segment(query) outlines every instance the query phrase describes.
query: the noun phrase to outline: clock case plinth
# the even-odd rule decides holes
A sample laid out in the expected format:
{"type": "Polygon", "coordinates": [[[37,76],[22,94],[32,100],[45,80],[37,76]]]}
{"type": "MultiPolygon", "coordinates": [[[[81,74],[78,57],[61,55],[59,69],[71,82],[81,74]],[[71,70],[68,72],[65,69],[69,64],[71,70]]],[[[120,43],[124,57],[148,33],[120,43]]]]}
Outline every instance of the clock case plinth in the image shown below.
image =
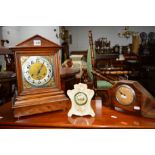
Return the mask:
{"type": "Polygon", "coordinates": [[[18,89],[17,94],[14,98],[13,105],[12,107],[14,112],[14,117],[18,117],[25,116],[42,113],[52,111],[58,110],[62,110],[66,108],[66,102],[68,102],[68,98],[66,97],[64,93],[61,89],[60,76],[60,52],[61,46],[60,46],[53,42],[39,35],[35,35],[12,48],[11,49],[15,54],[16,69],[17,79],[17,83],[18,89]],[[22,71],[21,60],[21,56],[52,56],[53,58],[54,67],[53,68],[54,72],[55,86],[50,87],[34,88],[24,88],[23,83],[22,71]],[[38,44],[34,45],[34,41],[39,41],[39,46],[38,44]]]}

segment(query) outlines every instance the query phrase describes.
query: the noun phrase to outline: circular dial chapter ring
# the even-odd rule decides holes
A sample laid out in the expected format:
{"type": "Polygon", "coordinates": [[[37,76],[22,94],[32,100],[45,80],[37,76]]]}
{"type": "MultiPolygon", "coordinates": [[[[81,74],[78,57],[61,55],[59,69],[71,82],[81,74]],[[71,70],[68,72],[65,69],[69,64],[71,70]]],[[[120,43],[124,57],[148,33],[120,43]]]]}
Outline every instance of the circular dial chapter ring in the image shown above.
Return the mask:
{"type": "Polygon", "coordinates": [[[117,88],[115,96],[117,101],[121,104],[124,105],[131,105],[135,99],[135,92],[130,86],[126,85],[122,85],[117,88]]]}
{"type": "Polygon", "coordinates": [[[76,103],[77,104],[81,106],[86,104],[88,99],[86,94],[82,92],[79,92],[75,94],[74,99],[76,103]]]}
{"type": "Polygon", "coordinates": [[[30,56],[24,63],[22,67],[24,77],[28,83],[29,83],[35,86],[41,86],[45,84],[51,79],[52,75],[52,66],[48,60],[42,56],[30,56]]]}

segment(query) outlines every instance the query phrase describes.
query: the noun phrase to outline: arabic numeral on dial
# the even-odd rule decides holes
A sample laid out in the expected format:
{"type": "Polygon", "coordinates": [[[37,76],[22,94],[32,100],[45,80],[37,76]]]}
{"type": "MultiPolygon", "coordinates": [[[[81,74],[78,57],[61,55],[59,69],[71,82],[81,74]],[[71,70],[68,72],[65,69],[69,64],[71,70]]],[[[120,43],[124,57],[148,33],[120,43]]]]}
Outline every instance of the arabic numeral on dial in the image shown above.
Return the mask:
{"type": "Polygon", "coordinates": [[[28,70],[30,67],[30,65],[28,65],[27,68],[28,70]]]}
{"type": "Polygon", "coordinates": [[[50,74],[52,71],[50,68],[49,70],[50,74]]]}
{"type": "Polygon", "coordinates": [[[38,84],[41,84],[41,81],[38,81],[38,84]]]}
{"type": "Polygon", "coordinates": [[[31,61],[31,64],[34,64],[34,61],[31,61]]]}
{"type": "Polygon", "coordinates": [[[47,63],[46,65],[48,69],[51,69],[51,65],[47,63]]]}
{"type": "Polygon", "coordinates": [[[29,74],[29,73],[28,69],[26,72],[25,70],[25,74],[29,74]]]}
{"type": "Polygon", "coordinates": [[[46,82],[46,79],[43,80],[46,82]]]}
{"type": "Polygon", "coordinates": [[[30,78],[32,77],[28,76],[28,80],[32,79],[30,78]]]}

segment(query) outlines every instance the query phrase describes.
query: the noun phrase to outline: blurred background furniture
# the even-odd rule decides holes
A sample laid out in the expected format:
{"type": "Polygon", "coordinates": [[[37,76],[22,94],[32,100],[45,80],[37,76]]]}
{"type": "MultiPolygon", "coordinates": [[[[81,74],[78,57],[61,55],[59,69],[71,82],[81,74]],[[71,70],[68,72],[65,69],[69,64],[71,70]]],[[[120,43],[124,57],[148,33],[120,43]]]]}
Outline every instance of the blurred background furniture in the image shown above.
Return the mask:
{"type": "Polygon", "coordinates": [[[81,70],[80,71],[79,75],[78,76],[82,77],[83,75],[83,69],[86,68],[86,61],[84,60],[84,56],[82,55],[70,55],[70,59],[72,60],[72,64],[73,64],[72,68],[77,69],[81,70]]]}
{"type": "Polygon", "coordinates": [[[155,65],[155,32],[149,32],[148,34],[144,32],[141,32],[140,34],[141,42],[139,52],[140,67],[139,82],[155,97],[155,65]]]}
{"type": "Polygon", "coordinates": [[[60,74],[61,78],[61,85],[62,89],[65,93],[66,96],[67,94],[67,90],[71,89],[69,90],[73,89],[74,85],[74,84],[78,83],[80,79],[77,77],[77,74],[81,73],[79,72],[81,71],[77,68],[78,69],[73,68],[75,69],[67,67],[62,67],[61,70],[60,74]]]}
{"type": "Polygon", "coordinates": [[[15,72],[15,66],[14,55],[12,51],[8,48],[4,46],[5,41],[6,43],[10,43],[9,42],[8,40],[1,40],[0,53],[1,56],[4,56],[6,66],[4,66],[2,67],[6,69],[3,69],[7,71],[11,71],[15,72]]]}
{"type": "Polygon", "coordinates": [[[14,72],[8,71],[6,72],[0,72],[0,105],[7,102],[8,101],[10,101],[14,94],[16,86],[16,74],[14,72]]]}
{"type": "Polygon", "coordinates": [[[76,76],[78,76],[79,79],[80,77],[80,82],[82,82],[86,83],[87,79],[88,81],[87,68],[87,56],[88,50],[81,50],[79,51],[71,51],[70,55],[70,59],[72,59],[73,65],[74,68],[78,68],[76,67],[80,68],[80,73],[76,76]]]}
{"type": "Polygon", "coordinates": [[[60,26],[60,32],[58,36],[57,37],[61,38],[62,44],[61,42],[62,49],[61,62],[63,62],[67,59],[69,58],[69,32],[70,31],[66,30],[65,26],[60,26]]]}
{"type": "MultiPolygon", "coordinates": [[[[108,45],[110,45],[110,41],[104,40],[102,39],[96,40],[100,43],[94,43],[93,38],[91,32],[88,33],[90,33],[89,38],[89,47],[87,58],[87,70],[90,81],[94,81],[93,86],[98,89],[99,88],[110,88],[110,84],[106,82],[107,83],[102,83],[106,81],[107,80],[104,80],[100,77],[95,75],[99,75],[106,76],[109,80],[116,81],[122,79],[136,80],[137,81],[143,85],[154,97],[155,95],[155,60],[155,33],[153,32],[148,33],[150,34],[145,34],[143,31],[141,35],[140,33],[141,39],[141,43],[138,35],[132,37],[133,39],[132,44],[128,46],[125,46],[121,47],[118,45],[114,46],[113,48],[108,45]],[[92,69],[93,71],[93,76],[92,73],[92,69]],[[95,51],[98,50],[98,52],[95,51]],[[98,47],[95,46],[100,46],[98,47]],[[96,85],[95,83],[96,80],[96,85]]],[[[98,91],[99,95],[100,91],[98,91]]]]}
{"type": "Polygon", "coordinates": [[[95,95],[99,95],[102,99],[103,104],[109,106],[110,103],[111,105],[110,98],[111,100],[110,95],[109,89],[114,85],[116,81],[124,79],[128,79],[128,75],[132,73],[132,71],[128,70],[126,67],[124,60],[122,61],[117,60],[119,56],[119,54],[113,53],[112,52],[108,53],[100,52],[96,52],[95,48],[94,47],[92,32],[90,30],[89,32],[89,48],[87,56],[87,68],[88,74],[90,78],[93,82],[93,88],[95,91],[95,95]]]}
{"type": "Polygon", "coordinates": [[[0,52],[0,56],[3,56],[5,61],[5,65],[7,66],[2,66],[1,64],[0,77],[0,104],[2,104],[8,101],[10,101],[15,91],[16,85],[16,80],[15,67],[14,56],[12,52],[9,48],[4,47],[4,46],[5,41],[6,43],[10,42],[7,40],[1,40],[0,52]]]}
{"type": "Polygon", "coordinates": [[[82,50],[78,51],[72,51],[71,50],[70,55],[83,55],[83,60],[85,60],[86,62],[87,58],[87,50],[82,50]]]}

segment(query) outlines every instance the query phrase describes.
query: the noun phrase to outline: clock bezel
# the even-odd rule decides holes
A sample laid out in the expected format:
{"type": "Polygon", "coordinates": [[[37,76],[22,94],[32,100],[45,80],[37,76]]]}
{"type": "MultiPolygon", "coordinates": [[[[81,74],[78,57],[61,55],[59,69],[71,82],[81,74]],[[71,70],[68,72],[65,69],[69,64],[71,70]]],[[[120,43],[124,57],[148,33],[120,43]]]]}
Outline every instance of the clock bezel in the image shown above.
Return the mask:
{"type": "Polygon", "coordinates": [[[80,106],[82,106],[86,104],[88,100],[88,97],[86,93],[80,91],[78,92],[74,95],[74,97],[75,103],[80,106]],[[86,97],[86,101],[84,103],[80,104],[79,103],[76,98],[76,97],[78,94],[82,94],[86,97]]]}
{"type": "Polygon", "coordinates": [[[60,80],[60,75],[59,71],[60,66],[58,65],[59,63],[57,51],[59,49],[46,49],[40,50],[40,48],[33,50],[35,51],[30,50],[30,51],[28,50],[24,51],[24,50],[22,51],[18,51],[14,54],[16,54],[16,68],[18,68],[17,73],[18,87],[18,91],[19,95],[32,94],[34,94],[40,92],[40,93],[44,92],[48,92],[49,90],[52,91],[56,91],[61,89],[60,80]],[[22,72],[21,57],[24,56],[53,56],[53,61],[54,65],[53,69],[54,75],[53,74],[55,81],[55,87],[49,87],[45,88],[47,87],[41,88],[32,88],[24,89],[23,86],[23,80],[21,74],[22,76],[22,72]]]}

